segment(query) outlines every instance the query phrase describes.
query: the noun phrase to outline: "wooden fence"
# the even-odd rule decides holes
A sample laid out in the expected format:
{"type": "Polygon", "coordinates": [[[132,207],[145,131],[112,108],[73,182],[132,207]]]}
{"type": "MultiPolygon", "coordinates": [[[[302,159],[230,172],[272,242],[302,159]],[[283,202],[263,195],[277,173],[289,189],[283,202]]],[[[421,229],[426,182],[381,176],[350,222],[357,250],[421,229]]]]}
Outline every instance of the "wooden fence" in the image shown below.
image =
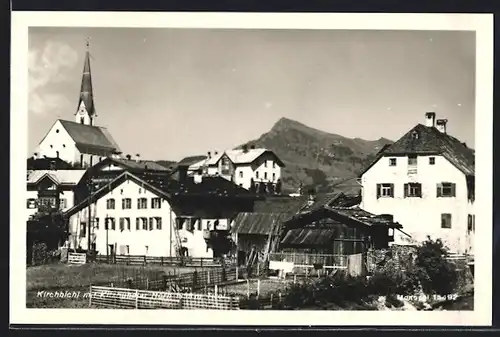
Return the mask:
{"type": "MultiPolygon", "coordinates": [[[[138,266],[152,265],[167,266],[205,267],[214,267],[221,266],[223,262],[219,259],[213,258],[187,257],[160,257],[141,255],[100,255],[96,255],[96,262],[100,263],[119,264],[138,266]]],[[[234,261],[225,259],[224,264],[232,265],[234,261]]]]}
{"type": "Polygon", "coordinates": [[[123,308],[144,309],[204,309],[227,310],[239,310],[239,298],[235,297],[215,295],[186,293],[177,293],[121,288],[108,287],[90,286],[89,307],[123,308]]]}
{"type": "Polygon", "coordinates": [[[282,252],[278,253],[270,253],[270,261],[288,262],[293,263],[294,268],[293,273],[299,274],[303,273],[308,274],[313,270],[319,273],[320,269],[324,274],[340,269],[347,269],[348,265],[349,256],[347,255],[314,254],[286,252],[282,252]]]}
{"type": "Polygon", "coordinates": [[[85,264],[86,262],[86,254],[84,253],[68,253],[68,258],[67,262],[70,264],[85,264]]]}

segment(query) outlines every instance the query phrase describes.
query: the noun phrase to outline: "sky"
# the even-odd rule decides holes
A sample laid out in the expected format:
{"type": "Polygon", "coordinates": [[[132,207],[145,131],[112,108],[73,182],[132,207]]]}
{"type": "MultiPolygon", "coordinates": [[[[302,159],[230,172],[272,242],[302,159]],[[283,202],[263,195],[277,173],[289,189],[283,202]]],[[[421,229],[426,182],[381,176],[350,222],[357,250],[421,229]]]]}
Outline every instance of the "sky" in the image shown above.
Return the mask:
{"type": "Polygon", "coordinates": [[[448,132],[474,148],[475,96],[475,32],[424,31],[266,30],[184,29],[160,28],[29,28],[29,42],[28,155],[33,154],[39,142],[58,118],[72,120],[77,107],[87,37],[90,42],[91,66],[95,105],[97,113],[96,125],[108,128],[124,154],[140,154],[141,158],[155,160],[179,160],[186,156],[232,148],[265,133],[283,116],[324,131],[348,137],[372,140],[384,137],[395,141],[418,123],[424,123],[425,111],[435,111],[438,118],[448,118],[448,132]]]}

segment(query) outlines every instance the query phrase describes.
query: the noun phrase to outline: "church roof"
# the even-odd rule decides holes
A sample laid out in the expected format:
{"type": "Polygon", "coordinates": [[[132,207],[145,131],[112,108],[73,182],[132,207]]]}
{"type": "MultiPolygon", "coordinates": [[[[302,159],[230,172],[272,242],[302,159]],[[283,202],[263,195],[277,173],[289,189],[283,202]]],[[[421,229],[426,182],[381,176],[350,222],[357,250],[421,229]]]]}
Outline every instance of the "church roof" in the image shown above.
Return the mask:
{"type": "Polygon", "coordinates": [[[118,145],[112,137],[108,130],[106,128],[81,124],[74,122],[60,119],[59,121],[66,130],[72,139],[75,141],[77,149],[81,152],[91,154],[106,156],[117,152],[121,152],[118,145]]]}
{"type": "Polygon", "coordinates": [[[88,49],[85,56],[85,58],[81,84],[80,95],[77,108],[75,114],[77,113],[80,106],[81,102],[83,102],[87,111],[90,116],[95,116],[96,114],[93,96],[92,84],[90,62],[90,55],[88,49]]]}

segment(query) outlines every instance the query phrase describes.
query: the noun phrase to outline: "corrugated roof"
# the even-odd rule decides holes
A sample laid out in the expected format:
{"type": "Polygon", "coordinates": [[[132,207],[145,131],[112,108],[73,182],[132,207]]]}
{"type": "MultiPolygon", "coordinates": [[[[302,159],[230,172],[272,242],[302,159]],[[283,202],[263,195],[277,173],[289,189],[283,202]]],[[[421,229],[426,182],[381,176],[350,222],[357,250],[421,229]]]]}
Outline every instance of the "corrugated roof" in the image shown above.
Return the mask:
{"type": "Polygon", "coordinates": [[[366,211],[358,207],[331,207],[327,210],[337,213],[337,214],[356,221],[361,223],[367,226],[385,226],[393,228],[402,228],[402,225],[393,221],[393,217],[390,215],[376,215],[372,213],[366,211]]]}
{"type": "Polygon", "coordinates": [[[336,234],[336,230],[332,228],[328,229],[321,229],[301,228],[299,229],[294,229],[288,230],[285,236],[281,241],[281,245],[285,246],[288,245],[325,245],[332,244],[336,234]]]}
{"type": "Polygon", "coordinates": [[[418,124],[398,140],[383,151],[365,168],[361,174],[365,173],[373,165],[383,156],[398,155],[419,154],[423,155],[428,154],[439,154],[443,156],[466,175],[475,175],[475,152],[457,139],[445,133],[441,132],[434,127],[428,127],[421,124],[418,124]]]}
{"type": "Polygon", "coordinates": [[[86,153],[99,152],[95,155],[100,155],[104,152],[109,155],[116,152],[121,152],[118,146],[106,128],[101,127],[86,125],[70,121],[60,119],[59,121],[66,130],[70,136],[75,142],[77,147],[86,153]]]}
{"type": "Polygon", "coordinates": [[[31,171],[27,178],[27,184],[34,184],[38,182],[42,178],[46,175],[50,176],[53,180],[59,184],[71,184],[76,185],[81,179],[85,172],[85,170],[35,170],[31,171]]]}
{"type": "Polygon", "coordinates": [[[290,215],[287,213],[264,213],[242,212],[237,215],[237,217],[233,220],[232,225],[231,232],[241,234],[268,235],[272,233],[274,235],[278,234],[280,224],[289,219],[290,215]]]}

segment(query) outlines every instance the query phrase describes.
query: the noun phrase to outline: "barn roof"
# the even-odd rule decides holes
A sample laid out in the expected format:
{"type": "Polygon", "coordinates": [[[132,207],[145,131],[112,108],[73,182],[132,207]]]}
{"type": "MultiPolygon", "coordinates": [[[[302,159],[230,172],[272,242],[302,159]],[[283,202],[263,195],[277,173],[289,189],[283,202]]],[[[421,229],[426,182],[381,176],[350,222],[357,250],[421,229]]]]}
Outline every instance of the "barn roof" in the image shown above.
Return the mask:
{"type": "Polygon", "coordinates": [[[298,228],[300,229],[294,229],[288,230],[284,238],[282,239],[281,244],[285,246],[290,245],[326,245],[332,243],[336,235],[336,230],[332,228],[325,229],[298,228]]]}
{"type": "Polygon", "coordinates": [[[291,217],[289,213],[264,213],[244,212],[240,212],[233,221],[231,231],[233,233],[244,234],[267,235],[271,234],[274,235],[278,234],[279,225],[291,217]]]}

